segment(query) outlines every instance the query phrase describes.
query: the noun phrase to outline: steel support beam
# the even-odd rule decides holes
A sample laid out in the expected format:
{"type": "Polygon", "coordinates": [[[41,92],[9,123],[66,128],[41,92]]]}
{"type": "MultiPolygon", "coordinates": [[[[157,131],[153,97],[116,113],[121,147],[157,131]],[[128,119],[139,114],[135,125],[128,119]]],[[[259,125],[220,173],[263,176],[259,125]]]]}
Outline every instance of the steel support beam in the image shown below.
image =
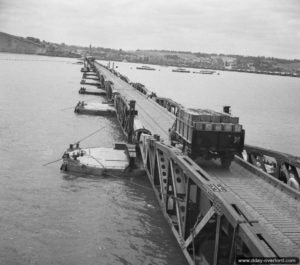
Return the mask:
{"type": "Polygon", "coordinates": [[[186,248],[191,244],[193,240],[200,232],[207,223],[215,213],[215,208],[212,206],[203,218],[196,226],[190,235],[186,240],[184,244],[184,248],[186,248]]]}

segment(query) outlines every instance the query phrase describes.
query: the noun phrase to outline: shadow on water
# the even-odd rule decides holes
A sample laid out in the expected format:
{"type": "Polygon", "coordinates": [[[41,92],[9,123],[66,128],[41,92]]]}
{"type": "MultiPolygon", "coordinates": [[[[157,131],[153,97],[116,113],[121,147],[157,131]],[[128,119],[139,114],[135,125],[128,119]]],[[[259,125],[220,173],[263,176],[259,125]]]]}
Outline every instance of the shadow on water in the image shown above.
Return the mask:
{"type": "Polygon", "coordinates": [[[96,175],[90,175],[73,172],[65,173],[63,173],[62,178],[66,181],[84,180],[88,180],[90,182],[117,181],[122,183],[129,187],[132,186],[136,187],[141,188],[148,191],[152,191],[152,188],[145,171],[141,169],[142,170],[137,170],[130,172],[125,172],[121,174],[118,175],[107,173],[100,176],[96,175]]]}

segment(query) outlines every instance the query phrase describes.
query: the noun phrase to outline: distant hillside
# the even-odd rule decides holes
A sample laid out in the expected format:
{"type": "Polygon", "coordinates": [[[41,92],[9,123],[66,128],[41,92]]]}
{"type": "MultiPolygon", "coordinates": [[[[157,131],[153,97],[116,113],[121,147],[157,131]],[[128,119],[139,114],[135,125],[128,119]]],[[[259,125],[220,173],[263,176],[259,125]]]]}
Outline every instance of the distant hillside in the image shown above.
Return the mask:
{"type": "Polygon", "coordinates": [[[29,54],[41,54],[46,52],[46,48],[42,45],[23,38],[11,35],[6,33],[0,32],[0,52],[24,53],[29,54]]]}
{"type": "Polygon", "coordinates": [[[116,61],[123,61],[140,63],[145,64],[154,64],[171,66],[201,68],[229,71],[247,72],[261,74],[279,75],[300,77],[300,60],[297,59],[293,60],[273,58],[261,56],[260,57],[236,55],[218,54],[210,54],[199,52],[195,53],[191,52],[161,50],[147,50],[125,51],[121,49],[114,49],[99,47],[83,47],[72,45],[67,45],[63,43],[59,44],[40,40],[34,37],[29,37],[23,38],[0,32],[0,52],[24,53],[45,55],[49,56],[70,57],[81,57],[81,55],[89,54],[93,56],[97,59],[116,61]]]}
{"type": "Polygon", "coordinates": [[[91,50],[91,54],[98,59],[109,60],[133,62],[145,64],[155,64],[171,66],[201,68],[228,71],[247,72],[260,74],[279,75],[300,77],[300,60],[292,60],[266,57],[260,56],[261,57],[236,55],[216,54],[210,54],[197,52],[197,53],[177,51],[159,50],[147,50],[127,51],[93,47],[91,50]]]}
{"type": "Polygon", "coordinates": [[[79,58],[82,56],[77,52],[77,48],[73,46],[68,46],[64,44],[57,44],[44,41],[40,41],[38,38],[30,37],[25,38],[8,34],[6,33],[0,32],[0,52],[22,53],[27,54],[35,54],[51,56],[68,57],[74,57],[79,58]]]}

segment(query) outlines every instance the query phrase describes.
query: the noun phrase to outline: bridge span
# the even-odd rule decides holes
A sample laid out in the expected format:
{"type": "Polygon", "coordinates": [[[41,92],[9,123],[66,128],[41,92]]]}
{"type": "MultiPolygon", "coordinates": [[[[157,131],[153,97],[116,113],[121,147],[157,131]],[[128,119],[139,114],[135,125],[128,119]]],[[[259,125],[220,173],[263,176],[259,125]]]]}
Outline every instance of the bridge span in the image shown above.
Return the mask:
{"type": "Polygon", "coordinates": [[[96,63],[95,65],[99,71],[103,74],[104,78],[112,82],[111,87],[114,93],[119,93],[123,96],[129,100],[135,100],[136,104],[136,109],[138,112],[137,118],[140,120],[144,127],[151,131],[152,135],[156,134],[160,135],[161,139],[167,142],[169,141],[168,130],[173,124],[175,120],[175,116],[169,112],[150,98],[149,95],[146,95],[136,89],[128,83],[122,80],[107,69],[103,67],[96,63]]]}
{"type": "MultiPolygon", "coordinates": [[[[108,69],[99,63],[88,61],[88,65],[96,72],[107,92],[108,98],[112,100],[117,97],[129,102],[135,101],[135,108],[137,112],[134,119],[138,119],[142,127],[152,135],[143,132],[134,138],[142,158],[143,164],[165,216],[168,221],[177,240],[189,264],[238,264],[236,258],[267,257],[300,257],[300,193],[272,176],[260,168],[258,168],[236,156],[230,168],[226,170],[221,168],[219,162],[202,160],[197,164],[178,149],[169,144],[169,130],[175,119],[175,115],[154,100],[144,91],[139,90],[134,87],[125,79],[113,70],[108,69]]],[[[289,264],[286,260],[283,264],[289,264]]],[[[126,109],[125,114],[130,112],[126,109]]],[[[125,122],[120,120],[121,125],[125,122]]]]}

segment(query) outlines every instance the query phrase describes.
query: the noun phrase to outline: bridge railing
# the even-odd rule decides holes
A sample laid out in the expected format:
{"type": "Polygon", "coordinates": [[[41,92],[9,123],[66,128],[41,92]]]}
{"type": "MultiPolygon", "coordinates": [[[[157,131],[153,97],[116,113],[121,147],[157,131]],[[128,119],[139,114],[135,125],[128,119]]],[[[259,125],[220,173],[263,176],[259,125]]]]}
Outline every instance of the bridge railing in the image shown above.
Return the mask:
{"type": "Polygon", "coordinates": [[[178,149],[164,144],[159,141],[159,137],[142,134],[140,140],[139,145],[145,169],[151,182],[158,199],[161,207],[187,259],[190,264],[198,264],[199,260],[205,260],[209,264],[233,264],[235,256],[253,257],[276,256],[277,254],[274,245],[268,236],[264,234],[258,221],[252,218],[227,189],[222,184],[215,181],[192,160],[188,157],[184,156],[178,149]]]}
{"type": "Polygon", "coordinates": [[[255,146],[245,145],[243,157],[246,161],[259,168],[263,171],[273,176],[277,179],[287,184],[296,190],[300,190],[300,157],[292,156],[292,155],[276,151],[255,146]]]}
{"type": "Polygon", "coordinates": [[[181,108],[183,108],[183,106],[179,103],[176,102],[171,99],[162,97],[155,97],[154,99],[157,103],[165,108],[170,112],[175,115],[176,115],[181,108]]]}

